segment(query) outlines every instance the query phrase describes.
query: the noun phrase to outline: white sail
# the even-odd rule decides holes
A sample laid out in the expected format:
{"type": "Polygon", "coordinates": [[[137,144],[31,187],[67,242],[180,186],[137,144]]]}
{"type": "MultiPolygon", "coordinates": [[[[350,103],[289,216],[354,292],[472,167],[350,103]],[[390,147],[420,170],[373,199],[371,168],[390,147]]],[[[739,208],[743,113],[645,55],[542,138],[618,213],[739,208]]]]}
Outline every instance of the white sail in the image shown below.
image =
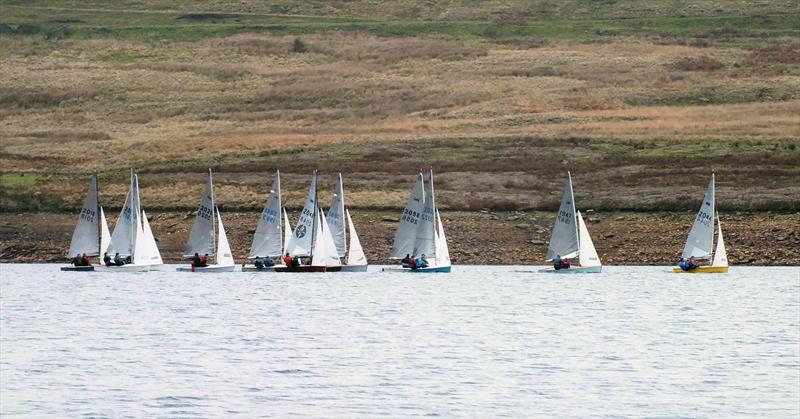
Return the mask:
{"type": "Polygon", "coordinates": [[[108,224],[102,207],[100,207],[101,234],[100,239],[100,254],[104,256],[107,252],[110,244],[111,238],[111,234],[109,230],[108,224]]]}
{"type": "Polygon", "coordinates": [[[417,236],[417,229],[424,202],[424,185],[423,176],[420,172],[401,216],[399,225],[395,237],[392,251],[390,257],[399,259],[413,253],[417,236]]]}
{"type": "Polygon", "coordinates": [[[264,257],[273,257],[282,256],[282,252],[284,245],[282,238],[282,222],[281,211],[282,205],[281,198],[280,173],[277,171],[268,199],[262,212],[254,235],[249,258],[264,257]]]}
{"type": "Polygon", "coordinates": [[[579,265],[582,267],[590,267],[601,266],[601,262],[594,246],[586,225],[579,210],[577,213],[577,218],[579,230],[579,265]]]}
{"type": "Polygon", "coordinates": [[[216,259],[216,265],[221,266],[232,266],[235,264],[227,236],[218,208],[215,208],[218,227],[219,232],[218,237],[216,259]]]}
{"type": "Polygon", "coordinates": [[[711,179],[701,205],[687,239],[682,255],[683,258],[695,257],[697,259],[710,259],[712,254],[714,229],[715,199],[715,183],[713,172],[711,179]]]}
{"type": "Polygon", "coordinates": [[[346,218],[349,229],[350,239],[350,243],[346,260],[348,266],[354,266],[367,265],[368,263],[361,244],[350,215],[349,210],[345,209],[346,218]]]}
{"type": "Polygon", "coordinates": [[[436,212],[433,182],[433,174],[431,170],[429,181],[429,187],[424,199],[423,206],[419,220],[414,248],[411,255],[419,257],[423,255],[432,259],[436,257],[436,212]]]}
{"type": "Polygon", "coordinates": [[[285,254],[288,247],[289,241],[292,235],[293,231],[291,227],[287,212],[284,207],[283,211],[284,225],[283,249],[283,254],[285,254]]]}
{"type": "Polygon", "coordinates": [[[449,253],[449,249],[442,222],[438,210],[436,210],[437,226],[436,251],[435,266],[437,267],[450,266],[451,264],[449,253]]]}
{"type": "Polygon", "coordinates": [[[339,258],[335,243],[331,233],[331,230],[327,223],[324,213],[319,208],[319,219],[315,226],[316,230],[316,238],[313,251],[312,265],[317,266],[341,266],[341,262],[339,258]]]}
{"type": "Polygon", "coordinates": [[[326,220],[331,230],[331,234],[336,245],[337,251],[340,257],[346,256],[346,233],[344,219],[344,213],[345,209],[343,191],[343,183],[341,173],[339,173],[335,191],[332,200],[329,211],[326,216],[326,220]]]}
{"type": "Polygon", "coordinates": [[[84,200],[80,214],[72,236],[68,255],[71,257],[84,253],[88,256],[97,256],[101,254],[99,215],[99,205],[98,182],[97,173],[93,171],[88,193],[84,200]]]}
{"type": "Polygon", "coordinates": [[[143,237],[141,241],[143,244],[143,249],[145,256],[145,264],[150,265],[159,265],[164,264],[151,228],[145,212],[146,211],[142,210],[142,223],[143,237]]]}
{"type": "Polygon", "coordinates": [[[139,206],[138,181],[135,175],[131,174],[131,185],[127,195],[126,199],[116,223],[111,239],[108,250],[109,255],[114,256],[117,252],[122,257],[133,256],[138,232],[142,228],[139,219],[139,215],[140,211],[139,206]]]}
{"type": "Polygon", "coordinates": [[[561,202],[549,243],[546,259],[552,261],[558,254],[563,258],[571,258],[577,255],[579,248],[577,223],[576,222],[576,214],[570,173],[568,171],[561,202]]]}
{"type": "Polygon", "coordinates": [[[195,219],[183,256],[186,257],[191,257],[196,253],[201,256],[207,254],[211,256],[215,255],[215,246],[214,205],[213,182],[211,170],[209,169],[207,181],[197,212],[195,219]]]}
{"type": "Polygon", "coordinates": [[[717,224],[718,230],[717,245],[715,249],[711,266],[716,267],[727,267],[728,263],[726,249],[724,243],[721,225],[717,214],[717,224]]]}
{"type": "Polygon", "coordinates": [[[317,216],[317,199],[316,195],[317,175],[315,170],[313,175],[308,195],[298,222],[292,234],[285,251],[289,253],[293,256],[311,256],[313,251],[314,239],[315,234],[314,231],[315,225],[319,223],[314,220],[317,216]]]}

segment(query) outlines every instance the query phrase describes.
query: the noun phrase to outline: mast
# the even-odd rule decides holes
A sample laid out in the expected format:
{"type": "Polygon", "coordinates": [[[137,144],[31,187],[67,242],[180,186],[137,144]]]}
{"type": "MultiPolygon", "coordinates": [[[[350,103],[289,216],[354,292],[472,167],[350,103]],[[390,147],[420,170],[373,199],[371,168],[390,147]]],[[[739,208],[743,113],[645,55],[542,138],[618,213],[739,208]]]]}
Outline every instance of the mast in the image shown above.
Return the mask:
{"type": "Polygon", "coordinates": [[[315,168],[313,175],[314,193],[314,206],[312,222],[312,237],[310,249],[310,256],[312,260],[317,237],[316,237],[318,218],[319,211],[317,187],[317,183],[318,173],[315,168]]]}
{"type": "MultiPolygon", "coordinates": [[[[213,178],[211,168],[208,169],[209,178],[210,190],[212,217],[212,243],[215,243],[216,247],[216,228],[214,227],[215,221],[215,213],[219,213],[215,203],[213,183],[213,178]]],[[[215,255],[217,259],[219,256],[217,250],[219,249],[215,249],[215,255]]]]}
{"type": "MultiPolygon", "coordinates": [[[[96,205],[95,207],[96,211],[95,216],[99,218],[100,216],[100,207],[98,177],[96,168],[93,173],[96,201],[96,205]]],[[[98,252],[99,258],[103,258],[102,251],[102,221],[98,218],[97,227],[98,233],[98,237],[101,238],[98,242],[98,252]]]]}
{"type": "MultiPolygon", "coordinates": [[[[571,178],[571,174],[568,170],[568,177],[570,196],[570,201],[572,202],[572,206],[573,214],[577,213],[577,207],[575,203],[574,196],[574,192],[571,178]]],[[[578,258],[580,255],[580,242],[581,240],[579,232],[579,228],[576,215],[572,218],[575,222],[573,223],[575,228],[575,237],[577,238],[578,250],[578,258]]]]}

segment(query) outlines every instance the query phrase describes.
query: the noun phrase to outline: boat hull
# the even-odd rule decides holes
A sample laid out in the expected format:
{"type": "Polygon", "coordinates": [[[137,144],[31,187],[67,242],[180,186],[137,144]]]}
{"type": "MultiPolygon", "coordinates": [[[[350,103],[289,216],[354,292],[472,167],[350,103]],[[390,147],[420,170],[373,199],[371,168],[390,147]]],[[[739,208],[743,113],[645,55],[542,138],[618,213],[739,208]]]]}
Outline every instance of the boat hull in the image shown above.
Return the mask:
{"type": "Polygon", "coordinates": [[[341,270],[343,272],[366,272],[368,268],[368,265],[342,265],[341,270]]]}
{"type": "Polygon", "coordinates": [[[398,272],[421,273],[451,273],[451,266],[450,265],[446,266],[430,267],[413,269],[406,267],[397,267],[383,268],[382,271],[387,272],[398,272]]]}
{"type": "Polygon", "coordinates": [[[279,266],[274,268],[274,272],[302,273],[313,272],[322,272],[331,271],[332,267],[321,266],[309,265],[303,265],[301,266],[288,267],[286,266],[279,266]]]}
{"type": "Polygon", "coordinates": [[[61,271],[76,272],[90,272],[95,271],[95,267],[93,266],[70,266],[68,267],[61,267],[60,269],[61,271]]]}
{"type": "Polygon", "coordinates": [[[151,270],[151,265],[145,265],[125,264],[127,265],[117,266],[114,265],[110,266],[100,266],[96,267],[95,271],[106,272],[147,272],[151,270]]]}
{"type": "Polygon", "coordinates": [[[234,265],[223,266],[215,265],[211,265],[204,267],[195,267],[194,269],[190,266],[184,266],[176,268],[176,271],[181,272],[201,272],[206,273],[229,272],[233,272],[236,266],[234,265]]]}
{"type": "Polygon", "coordinates": [[[673,273],[690,273],[688,274],[697,273],[727,273],[729,268],[730,267],[724,266],[701,266],[694,269],[685,271],[678,267],[673,267],[673,273]]]}
{"type": "Polygon", "coordinates": [[[572,267],[568,269],[564,269],[556,270],[554,268],[544,269],[537,271],[540,273],[545,273],[568,274],[593,273],[602,273],[602,266],[595,266],[593,267],[572,267]]]}
{"type": "Polygon", "coordinates": [[[260,268],[256,268],[255,266],[242,266],[241,271],[244,272],[267,272],[274,273],[276,268],[283,267],[285,267],[285,265],[274,265],[272,266],[260,268]]]}

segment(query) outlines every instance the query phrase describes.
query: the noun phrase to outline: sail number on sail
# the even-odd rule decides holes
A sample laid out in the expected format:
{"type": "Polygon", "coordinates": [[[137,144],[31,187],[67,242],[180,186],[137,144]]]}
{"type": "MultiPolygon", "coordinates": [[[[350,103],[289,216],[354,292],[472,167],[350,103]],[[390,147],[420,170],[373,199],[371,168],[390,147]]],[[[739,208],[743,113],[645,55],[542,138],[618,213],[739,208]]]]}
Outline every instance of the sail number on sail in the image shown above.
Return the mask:
{"type": "MultiPolygon", "coordinates": [[[[709,214],[706,212],[704,208],[701,208],[697,215],[697,221],[698,221],[703,225],[709,228],[711,228],[711,224],[713,221],[713,217],[709,214]]],[[[705,202],[706,207],[711,205],[709,202],[705,202]]]]}
{"type": "Polygon", "coordinates": [[[94,222],[95,217],[97,212],[88,208],[83,208],[81,212],[80,219],[91,223],[94,222]]]}
{"type": "Polygon", "coordinates": [[[407,208],[405,209],[404,209],[402,217],[401,216],[402,221],[405,221],[412,224],[418,224],[418,220],[420,216],[420,213],[407,208]]]}
{"type": "Polygon", "coordinates": [[[433,208],[427,205],[424,209],[421,217],[424,222],[433,222],[433,208]]]}
{"type": "Polygon", "coordinates": [[[262,215],[262,219],[267,223],[271,223],[275,222],[275,221],[278,216],[278,212],[272,208],[268,208],[263,211],[262,215]]]}
{"type": "Polygon", "coordinates": [[[204,205],[201,205],[198,210],[198,212],[197,216],[204,219],[211,221],[213,216],[213,214],[212,210],[204,205]]]}
{"type": "Polygon", "coordinates": [[[558,216],[558,222],[560,222],[568,225],[573,223],[572,216],[571,212],[564,210],[560,210],[558,216]]]}

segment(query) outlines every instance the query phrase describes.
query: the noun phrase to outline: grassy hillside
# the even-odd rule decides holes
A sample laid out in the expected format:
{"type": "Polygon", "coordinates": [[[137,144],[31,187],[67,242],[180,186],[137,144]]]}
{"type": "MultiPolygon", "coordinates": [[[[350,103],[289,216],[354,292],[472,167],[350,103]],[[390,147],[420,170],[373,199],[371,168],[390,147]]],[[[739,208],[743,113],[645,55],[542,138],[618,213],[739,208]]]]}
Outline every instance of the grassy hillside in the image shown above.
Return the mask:
{"type": "Polygon", "coordinates": [[[397,208],[404,202],[414,171],[432,166],[437,172],[437,203],[448,209],[548,209],[556,205],[564,171],[572,170],[582,207],[599,209],[678,210],[695,208],[712,169],[718,173],[718,203],[725,210],[800,210],[800,13],[795,2],[633,1],[435,2],[380,3],[355,0],[336,2],[115,2],[111,9],[106,2],[0,1],[0,74],[0,140],[0,209],[13,211],[70,209],[80,204],[89,170],[100,169],[105,205],[121,206],[129,167],[139,170],[147,208],[194,208],[205,168],[215,167],[221,205],[248,210],[259,210],[272,171],[282,170],[290,206],[300,206],[310,170],[320,167],[328,185],[335,171],[344,171],[350,203],[359,208],[397,208]]]}

